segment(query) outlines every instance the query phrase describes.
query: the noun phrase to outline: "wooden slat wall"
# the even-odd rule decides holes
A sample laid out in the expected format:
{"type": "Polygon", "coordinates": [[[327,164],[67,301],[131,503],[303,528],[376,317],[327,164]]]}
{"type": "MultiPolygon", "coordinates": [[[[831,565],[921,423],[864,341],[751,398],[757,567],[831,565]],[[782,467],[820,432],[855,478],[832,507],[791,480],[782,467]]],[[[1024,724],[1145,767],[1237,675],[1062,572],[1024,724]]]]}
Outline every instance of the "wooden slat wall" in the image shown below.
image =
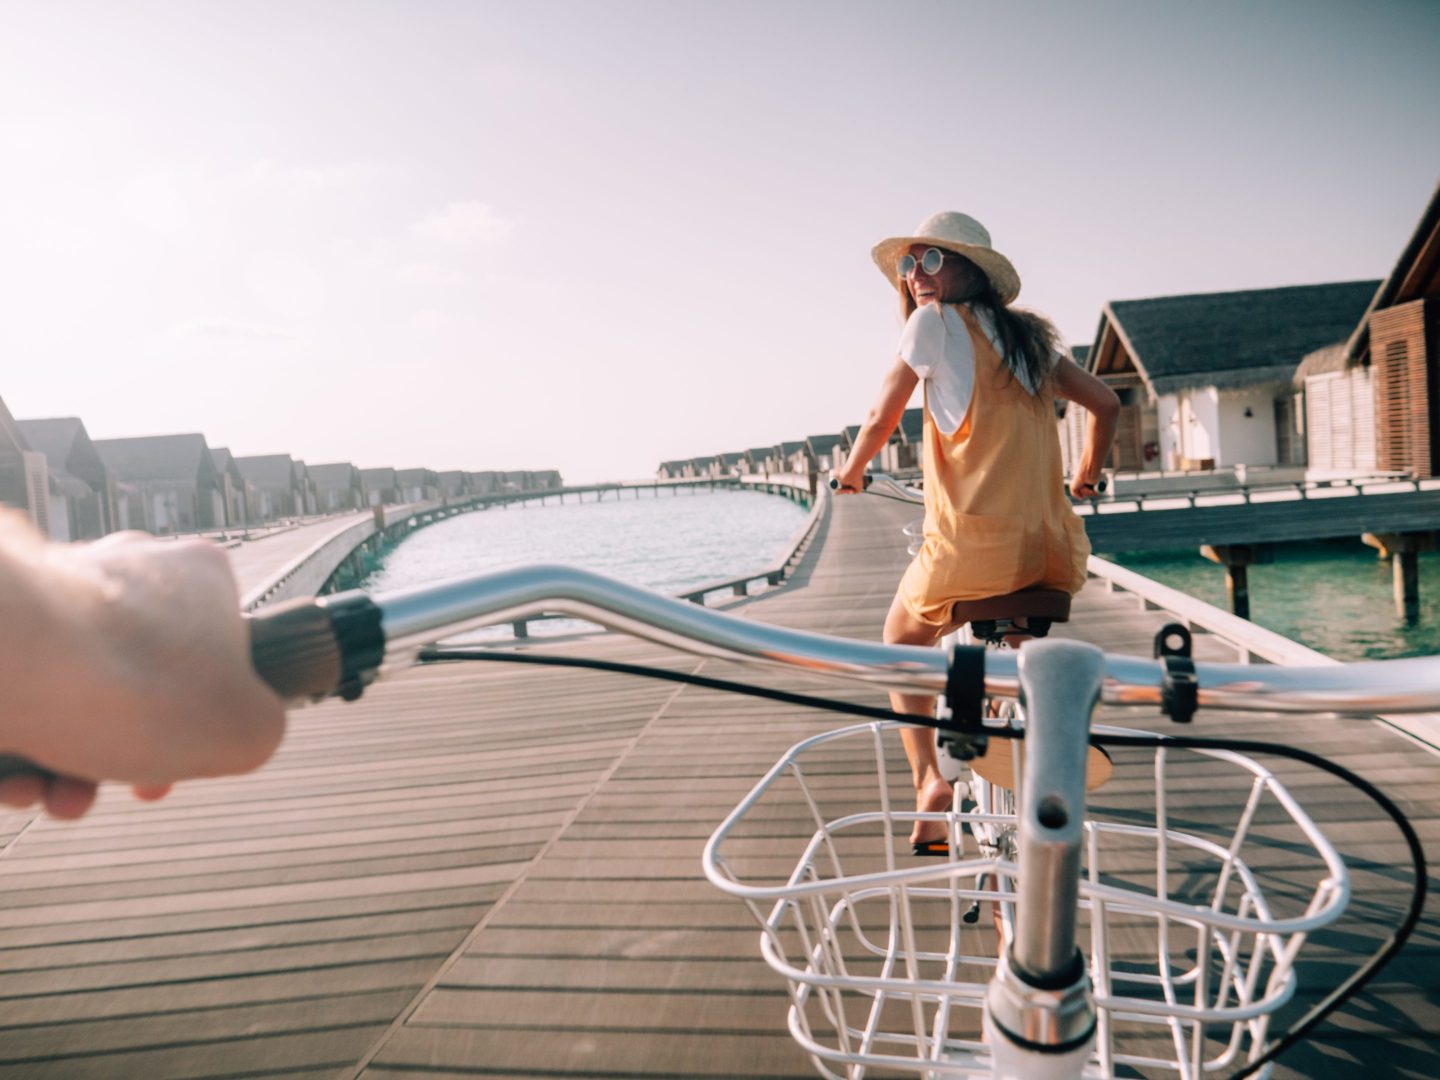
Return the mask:
{"type": "Polygon", "coordinates": [[[1425,300],[1416,301],[1373,313],[1370,318],[1371,354],[1375,371],[1375,388],[1378,467],[1385,470],[1410,470],[1422,478],[1434,475],[1432,445],[1429,366],[1425,329],[1425,300]]]}
{"type": "Polygon", "coordinates": [[[1363,367],[1344,372],[1333,372],[1307,378],[1305,390],[1309,467],[1317,469],[1376,469],[1375,406],[1375,391],[1370,369],[1363,367]]]}

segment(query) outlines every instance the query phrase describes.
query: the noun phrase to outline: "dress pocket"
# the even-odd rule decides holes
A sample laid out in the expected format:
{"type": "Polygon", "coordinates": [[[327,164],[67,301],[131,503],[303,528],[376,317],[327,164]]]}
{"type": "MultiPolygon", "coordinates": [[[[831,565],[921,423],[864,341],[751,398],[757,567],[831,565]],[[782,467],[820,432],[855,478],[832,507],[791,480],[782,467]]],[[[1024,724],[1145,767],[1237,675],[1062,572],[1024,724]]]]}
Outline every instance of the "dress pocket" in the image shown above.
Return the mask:
{"type": "Polygon", "coordinates": [[[1058,528],[1051,533],[1052,538],[1047,556],[1046,585],[1051,588],[1066,589],[1073,594],[1082,588],[1087,578],[1087,562],[1091,549],[1083,520],[1073,514],[1066,514],[1061,520],[1058,528]]]}
{"type": "Polygon", "coordinates": [[[952,600],[979,599],[1012,592],[1021,586],[1028,572],[1033,573],[1025,543],[1025,533],[1021,517],[1005,515],[975,515],[955,512],[950,515],[943,532],[927,538],[933,543],[932,581],[952,600]]]}

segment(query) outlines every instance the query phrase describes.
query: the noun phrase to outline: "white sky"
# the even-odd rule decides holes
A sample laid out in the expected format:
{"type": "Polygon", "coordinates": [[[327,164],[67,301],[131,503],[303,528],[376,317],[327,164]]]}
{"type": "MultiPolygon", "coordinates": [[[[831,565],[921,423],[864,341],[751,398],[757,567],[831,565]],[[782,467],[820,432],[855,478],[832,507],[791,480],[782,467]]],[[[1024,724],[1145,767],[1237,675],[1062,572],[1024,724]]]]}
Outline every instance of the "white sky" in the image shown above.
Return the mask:
{"type": "Polygon", "coordinates": [[[892,292],[868,259],[870,246],[945,208],[979,217],[1025,279],[1021,301],[1049,314],[1074,344],[1090,341],[1104,300],[1385,276],[1440,176],[1440,5],[1429,1],[914,3],[309,2],[53,3],[0,0],[0,395],[18,418],[79,415],[94,438],[201,430],[212,446],[374,467],[559,468],[570,481],[648,476],[658,462],[835,431],[862,418],[892,357],[897,328],[892,292]]]}

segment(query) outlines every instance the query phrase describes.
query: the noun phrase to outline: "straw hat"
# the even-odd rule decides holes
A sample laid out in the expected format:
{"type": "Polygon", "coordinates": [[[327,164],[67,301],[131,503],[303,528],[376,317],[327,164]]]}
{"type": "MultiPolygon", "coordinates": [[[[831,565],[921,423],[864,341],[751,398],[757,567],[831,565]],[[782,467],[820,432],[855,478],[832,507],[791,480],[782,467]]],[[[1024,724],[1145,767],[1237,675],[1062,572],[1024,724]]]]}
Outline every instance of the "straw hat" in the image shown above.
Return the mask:
{"type": "Polygon", "coordinates": [[[1009,260],[992,248],[990,234],[981,223],[966,214],[951,211],[934,214],[921,223],[913,236],[888,238],[872,248],[872,258],[885,276],[898,291],[900,283],[897,268],[898,260],[912,244],[927,244],[963,255],[974,263],[985,273],[1003,304],[1008,305],[1016,299],[1021,289],[1020,277],[1009,260]]]}

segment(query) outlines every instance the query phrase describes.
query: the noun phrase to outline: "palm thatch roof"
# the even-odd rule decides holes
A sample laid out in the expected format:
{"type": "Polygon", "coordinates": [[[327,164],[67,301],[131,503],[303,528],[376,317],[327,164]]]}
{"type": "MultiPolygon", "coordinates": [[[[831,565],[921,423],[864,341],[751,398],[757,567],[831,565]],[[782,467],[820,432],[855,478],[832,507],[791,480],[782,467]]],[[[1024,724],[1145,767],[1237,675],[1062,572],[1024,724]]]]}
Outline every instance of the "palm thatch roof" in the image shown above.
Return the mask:
{"type": "Polygon", "coordinates": [[[362,485],[359,470],[350,462],[336,462],[334,463],[323,463],[308,467],[308,474],[318,489],[347,489],[362,485]]]}
{"type": "Polygon", "coordinates": [[[1348,333],[1362,314],[1380,282],[1374,280],[1108,302],[1105,306],[1095,342],[1087,358],[1101,359],[1107,329],[1117,334],[1152,393],[1159,395],[1206,387],[1229,390],[1275,382],[1290,382],[1300,358],[1348,333]]]}
{"type": "Polygon", "coordinates": [[[172,482],[191,484],[216,481],[217,473],[204,437],[198,433],[95,440],[93,444],[109,472],[116,480],[135,483],[172,482]]]}
{"type": "Polygon", "coordinates": [[[261,490],[286,491],[292,489],[298,478],[293,459],[287,454],[276,454],[239,457],[235,458],[235,464],[246,481],[261,490]]]}
{"type": "Polygon", "coordinates": [[[1344,370],[1348,365],[1347,342],[1342,340],[1315,350],[1305,356],[1298,367],[1293,378],[1293,384],[1297,389],[1303,387],[1306,379],[1310,377],[1344,370]]]}
{"type": "Polygon", "coordinates": [[[74,417],[32,420],[15,420],[16,426],[29,448],[45,454],[48,462],[54,465],[64,465],[74,450],[79,436],[84,432],[83,423],[74,417]]]}

